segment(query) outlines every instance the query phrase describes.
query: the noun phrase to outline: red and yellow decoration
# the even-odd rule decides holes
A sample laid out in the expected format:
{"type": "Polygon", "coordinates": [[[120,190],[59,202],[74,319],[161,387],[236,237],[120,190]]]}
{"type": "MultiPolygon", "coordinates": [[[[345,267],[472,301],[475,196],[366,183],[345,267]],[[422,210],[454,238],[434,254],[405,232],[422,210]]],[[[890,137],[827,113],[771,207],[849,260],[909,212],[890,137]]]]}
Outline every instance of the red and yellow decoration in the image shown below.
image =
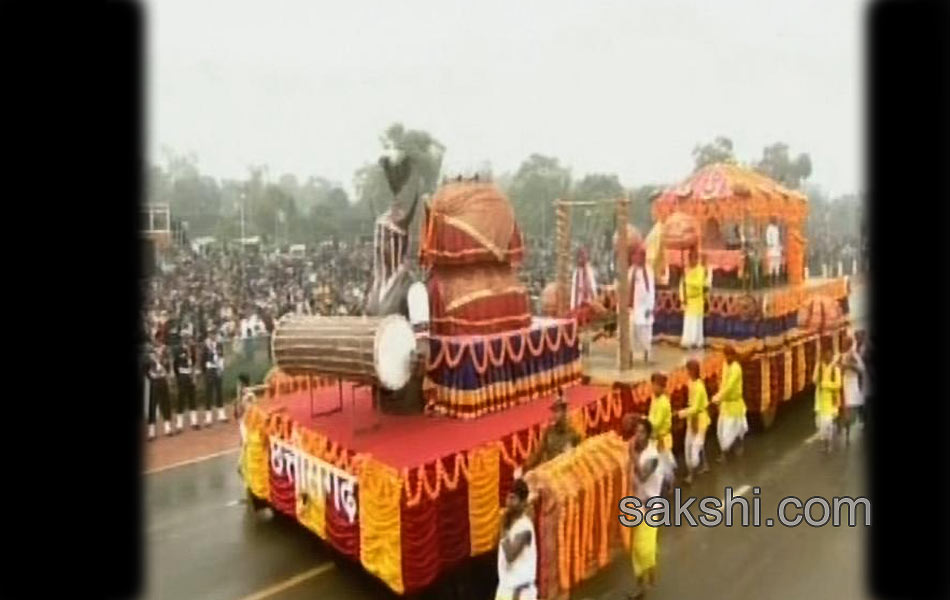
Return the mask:
{"type": "Polygon", "coordinates": [[[788,229],[786,260],[790,283],[797,284],[802,282],[804,270],[804,253],[805,239],[802,231],[808,212],[808,204],[806,196],[800,192],[788,189],[768,177],[748,168],[729,163],[718,163],[704,167],[679,184],[667,189],[653,202],[652,211],[655,220],[662,222],[675,213],[684,213],[693,217],[702,225],[713,219],[720,227],[727,222],[738,223],[749,221],[761,225],[773,218],[784,224],[788,229]]]}
{"type": "Polygon", "coordinates": [[[420,248],[420,262],[426,266],[453,266],[492,263],[509,265],[518,263],[522,260],[524,252],[523,240],[515,219],[514,212],[508,200],[493,183],[464,181],[447,183],[438,190],[426,209],[420,248]]]}
{"type": "Polygon", "coordinates": [[[569,386],[579,381],[582,375],[577,322],[571,319],[546,319],[537,321],[534,326],[504,333],[482,336],[429,336],[430,348],[425,392],[429,409],[439,414],[464,419],[475,418],[551,394],[559,387],[569,386]]]}
{"type": "Polygon", "coordinates": [[[525,475],[529,487],[538,497],[535,502],[536,512],[540,513],[538,536],[542,543],[538,577],[539,597],[558,597],[606,566],[625,545],[618,517],[617,503],[626,493],[625,481],[628,468],[628,445],[614,431],[586,439],[574,451],[558,456],[525,475]]]}

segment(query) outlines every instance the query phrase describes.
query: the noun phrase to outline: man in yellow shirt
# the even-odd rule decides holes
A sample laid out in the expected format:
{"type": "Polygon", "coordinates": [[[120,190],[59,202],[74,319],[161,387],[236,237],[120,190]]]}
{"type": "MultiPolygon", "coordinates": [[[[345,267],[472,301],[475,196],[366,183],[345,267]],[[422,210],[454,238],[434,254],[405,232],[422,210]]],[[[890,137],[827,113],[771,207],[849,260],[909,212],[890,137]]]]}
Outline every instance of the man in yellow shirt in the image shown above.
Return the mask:
{"type": "Polygon", "coordinates": [[[687,419],[687,429],[685,441],[685,456],[687,468],[687,475],[684,481],[688,484],[692,483],[694,471],[702,464],[701,474],[709,471],[705,450],[705,438],[710,419],[707,408],[709,403],[706,387],[701,377],[700,363],[694,359],[690,359],[686,365],[690,380],[688,384],[688,406],[677,413],[677,417],[687,419]]]}
{"type": "Polygon", "coordinates": [[[713,397],[712,402],[720,406],[717,428],[717,435],[722,453],[719,462],[725,462],[730,449],[735,445],[735,454],[740,457],[742,453],[742,441],[748,430],[748,425],[746,415],[746,406],[743,396],[743,379],[742,368],[738,359],[738,353],[732,345],[726,347],[724,354],[725,359],[718,392],[713,397]]]}
{"type": "Polygon", "coordinates": [[[833,447],[834,435],[840,404],[840,394],[842,387],[841,369],[834,361],[833,353],[831,347],[827,346],[822,350],[821,360],[814,373],[813,380],[816,387],[815,401],[816,426],[826,453],[831,453],[833,447]]]}
{"type": "Polygon", "coordinates": [[[704,300],[707,276],[705,267],[699,263],[696,248],[690,248],[688,258],[688,265],[685,269],[680,283],[679,298],[683,305],[684,317],[681,344],[682,348],[702,348],[704,344],[703,329],[704,300]]]}
{"type": "Polygon", "coordinates": [[[653,389],[653,394],[648,413],[648,418],[652,427],[652,436],[656,443],[657,451],[659,455],[665,483],[671,484],[676,467],[676,462],[672,450],[672,413],[670,399],[666,393],[667,377],[660,373],[654,373],[651,377],[651,382],[653,389]]]}

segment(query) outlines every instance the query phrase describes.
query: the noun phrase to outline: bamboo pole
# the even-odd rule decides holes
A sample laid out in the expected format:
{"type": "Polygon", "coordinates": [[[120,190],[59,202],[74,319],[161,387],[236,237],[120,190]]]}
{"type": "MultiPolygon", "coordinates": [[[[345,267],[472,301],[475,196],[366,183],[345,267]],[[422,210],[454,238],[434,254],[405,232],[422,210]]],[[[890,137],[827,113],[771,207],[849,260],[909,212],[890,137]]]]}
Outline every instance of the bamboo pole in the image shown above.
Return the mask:
{"type": "Polygon", "coordinates": [[[618,242],[616,261],[617,265],[619,314],[618,319],[619,361],[619,370],[624,371],[632,368],[631,341],[629,300],[628,257],[628,247],[627,230],[628,218],[627,209],[629,200],[625,197],[617,200],[617,212],[618,242]]]}
{"type": "Polygon", "coordinates": [[[570,291],[569,287],[570,273],[570,222],[571,204],[558,199],[556,203],[556,253],[557,314],[561,317],[566,316],[570,309],[570,291]]]}

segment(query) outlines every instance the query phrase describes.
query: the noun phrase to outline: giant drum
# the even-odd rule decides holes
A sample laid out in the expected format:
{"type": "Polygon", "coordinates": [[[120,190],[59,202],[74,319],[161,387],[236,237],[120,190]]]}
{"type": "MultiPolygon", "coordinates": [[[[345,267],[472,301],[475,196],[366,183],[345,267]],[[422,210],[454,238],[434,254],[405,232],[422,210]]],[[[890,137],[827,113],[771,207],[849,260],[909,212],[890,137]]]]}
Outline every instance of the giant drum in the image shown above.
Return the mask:
{"type": "Polygon", "coordinates": [[[390,315],[383,317],[321,317],[297,315],[286,315],[277,323],[272,339],[272,354],[275,365],[285,373],[336,377],[376,384],[388,390],[399,390],[407,384],[419,359],[415,335],[409,322],[402,315],[390,315]]]}

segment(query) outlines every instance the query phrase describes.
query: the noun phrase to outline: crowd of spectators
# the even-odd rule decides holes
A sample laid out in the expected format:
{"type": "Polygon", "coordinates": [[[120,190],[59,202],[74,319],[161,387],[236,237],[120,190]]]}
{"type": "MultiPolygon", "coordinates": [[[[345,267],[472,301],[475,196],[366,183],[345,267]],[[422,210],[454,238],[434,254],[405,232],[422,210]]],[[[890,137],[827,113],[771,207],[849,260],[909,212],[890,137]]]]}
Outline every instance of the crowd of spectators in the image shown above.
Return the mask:
{"type": "Polygon", "coordinates": [[[368,244],[340,244],[307,249],[302,255],[292,256],[285,252],[262,252],[256,249],[241,252],[215,248],[195,252],[190,249],[178,249],[164,257],[164,262],[146,282],[144,309],[142,317],[144,339],[149,342],[174,345],[175,341],[186,335],[195,339],[204,339],[207,334],[216,334],[222,340],[268,335],[281,316],[291,312],[319,315],[359,314],[371,279],[372,249],[368,244]]]}

